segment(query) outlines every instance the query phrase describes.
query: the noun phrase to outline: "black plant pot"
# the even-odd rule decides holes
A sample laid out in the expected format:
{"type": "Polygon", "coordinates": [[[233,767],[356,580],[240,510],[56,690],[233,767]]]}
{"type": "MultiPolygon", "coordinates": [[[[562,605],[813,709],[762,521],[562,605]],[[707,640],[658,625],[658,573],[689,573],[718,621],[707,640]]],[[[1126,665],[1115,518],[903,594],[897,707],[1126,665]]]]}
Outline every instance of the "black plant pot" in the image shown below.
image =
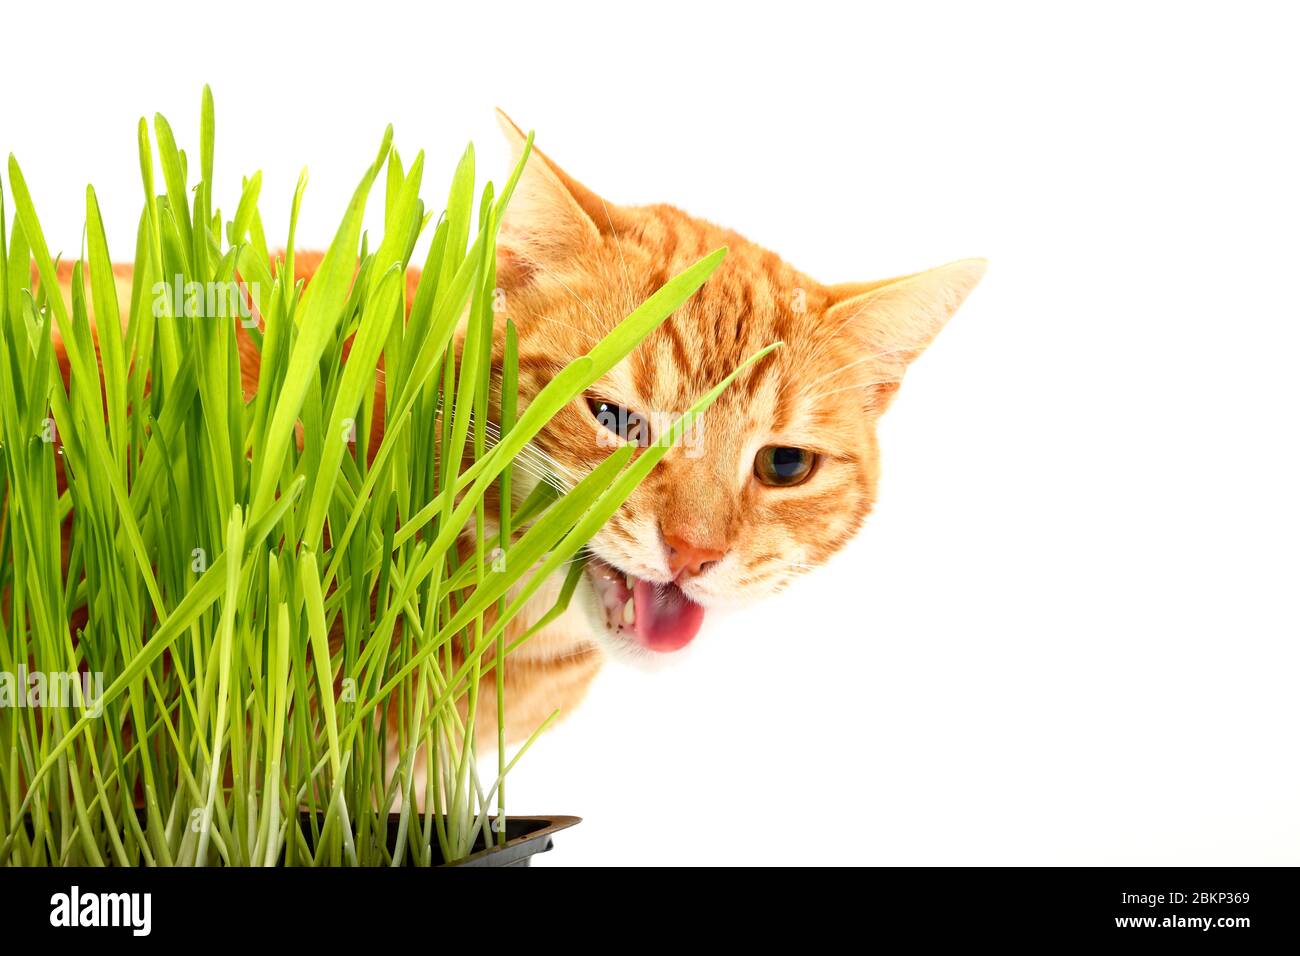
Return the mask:
{"type": "MultiPolygon", "coordinates": [[[[530,817],[508,817],[506,825],[506,844],[487,847],[486,839],[494,835],[484,830],[476,839],[474,852],[462,859],[448,863],[443,861],[436,840],[432,848],[434,865],[456,867],[530,867],[532,856],[552,850],[552,835],[556,832],[573,826],[581,822],[581,818],[573,816],[534,816],[530,817]]],[[[400,818],[399,814],[390,814],[388,821],[387,841],[391,849],[397,843],[400,818]]],[[[308,834],[309,842],[311,830],[309,815],[304,813],[302,817],[303,828],[308,834]]]]}
{"type": "MultiPolygon", "coordinates": [[[[475,847],[483,847],[466,858],[456,862],[442,865],[476,867],[526,867],[531,865],[531,857],[552,850],[552,834],[581,822],[581,818],[570,816],[547,816],[543,817],[508,817],[506,825],[507,841],[504,845],[484,848],[484,836],[480,835],[475,847]]],[[[395,839],[397,823],[392,818],[389,825],[391,838],[395,839]]]]}

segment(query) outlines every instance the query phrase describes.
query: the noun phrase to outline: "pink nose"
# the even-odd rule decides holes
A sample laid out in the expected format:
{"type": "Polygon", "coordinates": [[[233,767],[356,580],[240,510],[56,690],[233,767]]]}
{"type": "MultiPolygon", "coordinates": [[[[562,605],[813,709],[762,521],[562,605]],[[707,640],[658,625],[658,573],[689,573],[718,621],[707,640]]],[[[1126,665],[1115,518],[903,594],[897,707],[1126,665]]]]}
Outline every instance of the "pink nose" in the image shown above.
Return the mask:
{"type": "Polygon", "coordinates": [[[681,535],[673,533],[664,533],[664,540],[668,547],[668,561],[670,572],[676,580],[687,579],[701,574],[724,557],[726,550],[708,547],[689,541],[681,535]]]}

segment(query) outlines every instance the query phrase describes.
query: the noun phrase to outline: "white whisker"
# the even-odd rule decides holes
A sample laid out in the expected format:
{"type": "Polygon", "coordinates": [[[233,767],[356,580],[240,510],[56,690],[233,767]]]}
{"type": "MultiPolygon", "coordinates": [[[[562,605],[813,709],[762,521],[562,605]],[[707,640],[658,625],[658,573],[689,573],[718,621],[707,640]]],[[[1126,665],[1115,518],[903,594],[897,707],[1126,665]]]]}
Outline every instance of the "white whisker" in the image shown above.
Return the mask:
{"type": "Polygon", "coordinates": [[[805,390],[821,381],[839,374],[861,364],[889,355],[902,352],[919,350],[920,346],[903,347],[885,350],[867,355],[834,369],[803,384],[801,390],[805,390]]]}
{"type": "MultiPolygon", "coordinates": [[[[554,273],[538,265],[539,270],[561,285],[576,301],[586,309],[599,325],[601,321],[597,312],[554,273]]],[[[593,343],[597,340],[595,336],[578,328],[546,315],[541,315],[537,317],[564,326],[587,337],[588,341],[593,343]]]]}
{"type": "Polygon", "coordinates": [[[612,234],[615,240],[619,255],[624,282],[625,290],[630,299],[634,299],[626,263],[620,238],[614,225],[606,203],[602,197],[601,203],[612,234]]]}
{"type": "Polygon", "coordinates": [[[810,402],[817,401],[838,393],[868,388],[877,385],[891,383],[894,379],[885,379],[864,383],[855,383],[815,394],[810,396],[805,396],[805,399],[810,402]]]}

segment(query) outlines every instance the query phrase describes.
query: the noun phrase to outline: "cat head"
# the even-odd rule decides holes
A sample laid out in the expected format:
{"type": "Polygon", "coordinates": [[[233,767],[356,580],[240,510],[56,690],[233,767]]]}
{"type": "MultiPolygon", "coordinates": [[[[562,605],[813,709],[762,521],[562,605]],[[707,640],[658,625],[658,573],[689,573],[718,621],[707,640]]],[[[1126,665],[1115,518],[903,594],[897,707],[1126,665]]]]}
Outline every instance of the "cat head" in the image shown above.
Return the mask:
{"type": "MultiPolygon", "coordinates": [[[[664,282],[720,246],[729,250],[719,269],[693,297],[583,397],[561,411],[535,441],[557,476],[568,483],[585,475],[619,444],[653,442],[680,413],[756,351],[778,340],[785,345],[742,374],[672,450],[589,544],[592,555],[577,596],[596,639],[611,651],[638,656],[675,650],[692,641],[711,611],[765,597],[829,558],[853,536],[874,505],[878,478],[877,421],[895,395],[906,368],[927,346],[984,274],[984,260],[965,260],[912,275],[874,282],[824,286],[743,237],[666,205],[625,207],[606,202],[534,148],[505,217],[498,249],[498,284],[504,292],[505,313],[519,327],[520,403],[527,403],[571,358],[584,353],[664,282]]],[[[518,158],[526,138],[503,113],[500,122],[518,158]]]]}

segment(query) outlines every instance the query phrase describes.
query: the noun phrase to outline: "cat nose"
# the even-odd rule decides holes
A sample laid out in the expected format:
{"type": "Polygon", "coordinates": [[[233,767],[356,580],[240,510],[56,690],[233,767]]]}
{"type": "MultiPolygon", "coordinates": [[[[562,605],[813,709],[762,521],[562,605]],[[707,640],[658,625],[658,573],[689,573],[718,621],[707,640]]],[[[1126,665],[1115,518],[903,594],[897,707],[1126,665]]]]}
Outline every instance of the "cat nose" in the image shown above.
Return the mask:
{"type": "Polygon", "coordinates": [[[664,532],[664,539],[668,549],[668,563],[670,572],[676,581],[700,575],[714,565],[726,555],[726,551],[693,543],[678,534],[664,532]]]}

